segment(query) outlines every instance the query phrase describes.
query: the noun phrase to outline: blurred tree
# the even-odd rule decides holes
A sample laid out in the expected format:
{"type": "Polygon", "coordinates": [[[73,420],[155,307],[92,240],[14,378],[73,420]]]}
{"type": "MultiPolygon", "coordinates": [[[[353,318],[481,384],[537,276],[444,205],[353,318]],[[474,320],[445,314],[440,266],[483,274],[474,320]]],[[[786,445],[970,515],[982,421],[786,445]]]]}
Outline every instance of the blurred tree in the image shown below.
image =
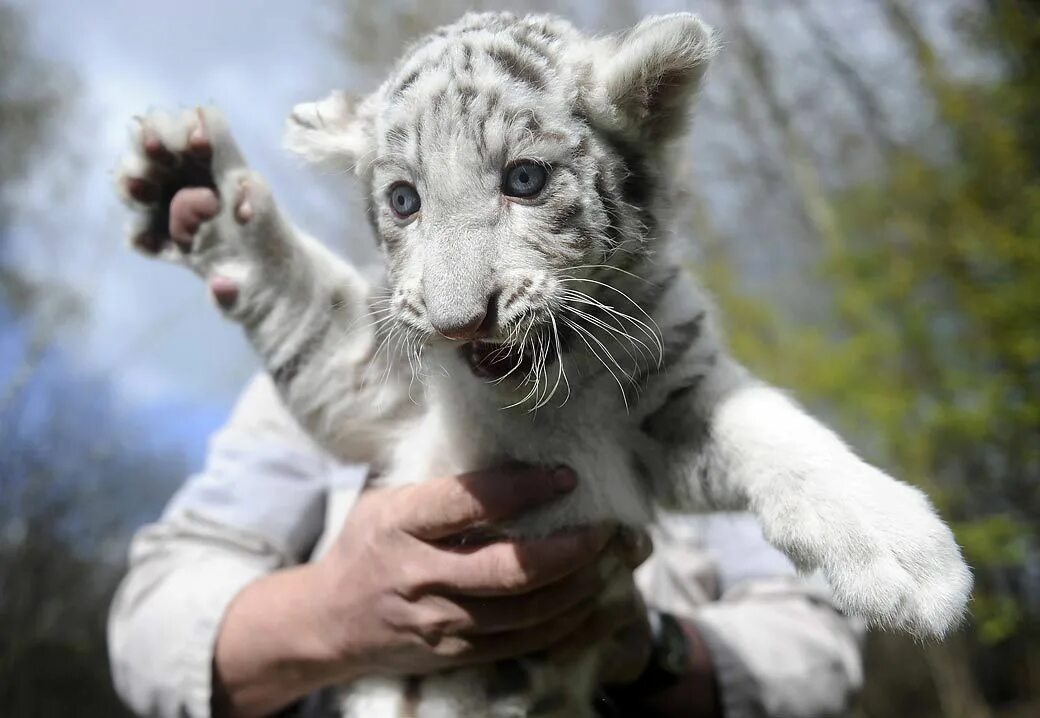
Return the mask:
{"type": "MultiPolygon", "coordinates": [[[[395,2],[373,3],[344,0],[339,24],[340,32],[336,39],[352,62],[370,72],[370,80],[380,81],[387,69],[402,53],[407,42],[414,40],[440,26],[454,21],[469,11],[507,11],[521,14],[560,12],[560,3],[551,0],[442,0],[436,3],[418,4],[410,2],[395,2]]],[[[605,29],[616,29],[635,22],[639,15],[638,4],[633,0],[610,0],[584,8],[594,14],[594,20],[605,29]]]]}
{"type": "Polygon", "coordinates": [[[7,2],[0,2],[0,288],[6,301],[22,306],[29,304],[39,294],[7,265],[8,233],[16,208],[18,183],[27,177],[34,158],[38,159],[47,141],[52,139],[76,84],[66,69],[48,62],[32,54],[25,45],[30,35],[24,13],[7,2]]]}
{"type": "MultiPolygon", "coordinates": [[[[718,27],[725,43],[700,107],[688,161],[700,184],[680,187],[677,208],[695,238],[699,273],[720,298],[736,353],[764,376],[794,389],[818,411],[833,419],[869,458],[927,490],[951,519],[978,578],[973,623],[942,646],[921,647],[893,637],[873,637],[868,662],[868,688],[862,711],[867,716],[1033,716],[1040,713],[1040,555],[1037,519],[1040,514],[1040,243],[1040,25],[1036,0],[793,0],[703,0],[695,7],[718,27]]],[[[408,0],[373,3],[344,0],[339,38],[349,58],[377,79],[407,41],[469,9],[560,10],[559,4],[539,1],[417,4],[408,0]]],[[[612,31],[628,24],[645,12],[673,10],[675,4],[624,1],[575,5],[569,13],[583,25],[612,31]]]]}
{"type": "MultiPolygon", "coordinates": [[[[17,188],[49,155],[75,86],[67,70],[34,56],[28,44],[31,33],[23,10],[0,1],[0,637],[0,715],[22,718],[64,715],[108,717],[126,715],[112,689],[105,646],[105,619],[112,590],[121,568],[128,533],[185,474],[184,462],[155,448],[130,416],[117,408],[110,385],[66,364],[54,340],[60,330],[80,316],[81,301],[65,287],[21,273],[10,246],[11,229],[25,210],[17,188]]],[[[35,231],[32,240],[46,242],[45,232],[35,231]]]]}
{"type": "Polygon", "coordinates": [[[0,129],[0,186],[6,189],[0,197],[0,228],[9,224],[12,209],[7,191],[10,182],[24,178],[30,165],[30,161],[40,144],[52,130],[62,100],[53,77],[54,67],[28,52],[26,42],[29,35],[26,20],[22,12],[5,2],[0,4],[0,129]]]}
{"type": "MultiPolygon", "coordinates": [[[[130,529],[148,516],[186,472],[184,459],[153,446],[130,415],[118,409],[109,384],[98,378],[85,378],[65,363],[59,350],[48,350],[24,390],[0,410],[0,566],[0,696],[0,715],[27,718],[67,715],[103,718],[126,715],[111,686],[105,640],[105,623],[112,592],[123,569],[126,542],[130,529]]],[[[8,349],[21,343],[5,320],[0,307],[0,342],[8,349]]]]}
{"type": "MultiPolygon", "coordinates": [[[[814,326],[803,329],[749,296],[734,277],[731,260],[717,242],[707,261],[719,266],[704,274],[729,314],[734,348],[750,365],[832,414],[873,458],[930,492],[954,527],[978,578],[971,634],[924,651],[934,685],[934,701],[890,693],[872,704],[876,715],[906,714],[912,704],[949,716],[991,715],[976,687],[971,664],[989,663],[982,688],[995,704],[1037,699],[1038,537],[1040,509],[1040,261],[1040,100],[1040,3],[1003,0],[963,5],[954,34],[957,52],[972,55],[996,71],[959,74],[952,73],[915,15],[901,0],[878,1],[894,46],[901,48],[931,109],[920,135],[901,142],[888,134],[877,99],[883,88],[867,82],[812,15],[808,2],[785,3],[801,17],[820,54],[866,120],[884,161],[870,174],[827,172],[794,118],[799,113],[816,111],[811,104],[794,106],[781,95],[777,60],[756,36],[738,1],[723,3],[731,49],[764,111],[766,130],[779,138],[780,164],[808,239],[817,250],[819,284],[812,284],[816,303],[826,308],[814,326]]],[[[701,234],[712,231],[711,217],[694,216],[701,234]]],[[[750,137],[760,149],[768,140],[750,137]]]]}
{"type": "Polygon", "coordinates": [[[15,216],[22,213],[17,190],[30,173],[34,159],[39,163],[42,157],[47,156],[46,145],[53,140],[75,89],[75,81],[67,69],[44,60],[30,52],[27,43],[31,35],[24,12],[8,2],[0,2],[0,301],[31,321],[33,331],[28,340],[29,351],[19,366],[12,369],[10,376],[0,382],[0,406],[4,405],[28,380],[38,360],[58,329],[81,316],[82,302],[68,288],[49,281],[27,277],[14,266],[11,254],[10,233],[15,216]]]}

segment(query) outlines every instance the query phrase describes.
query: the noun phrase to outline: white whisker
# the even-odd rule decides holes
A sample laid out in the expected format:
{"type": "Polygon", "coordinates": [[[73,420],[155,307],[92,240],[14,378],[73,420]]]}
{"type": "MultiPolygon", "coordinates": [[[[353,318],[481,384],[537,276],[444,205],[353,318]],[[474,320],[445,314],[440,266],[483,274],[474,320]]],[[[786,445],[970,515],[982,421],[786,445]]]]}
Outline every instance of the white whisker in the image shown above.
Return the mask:
{"type": "Polygon", "coordinates": [[[588,331],[573,321],[565,317],[560,317],[560,319],[578,333],[578,337],[584,342],[590,351],[611,375],[619,387],[627,411],[628,407],[627,396],[624,385],[618,377],[606,362],[592,346],[586,338],[588,335],[598,342],[588,331]]]}

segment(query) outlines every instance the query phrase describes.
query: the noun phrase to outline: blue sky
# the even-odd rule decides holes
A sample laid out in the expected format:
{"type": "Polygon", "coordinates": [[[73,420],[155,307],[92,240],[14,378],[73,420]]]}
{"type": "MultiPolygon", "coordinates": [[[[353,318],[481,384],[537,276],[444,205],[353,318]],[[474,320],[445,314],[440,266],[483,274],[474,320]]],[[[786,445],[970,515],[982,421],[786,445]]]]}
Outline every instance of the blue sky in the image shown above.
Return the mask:
{"type": "MultiPolygon", "coordinates": [[[[122,243],[126,212],[115,199],[111,173],[128,142],[132,116],[153,108],[171,108],[211,102],[222,107],[251,163],[267,177],[284,207],[298,223],[353,258],[372,259],[372,242],[357,206],[355,188],[349,178],[319,175],[281,150],[281,124],[293,104],[325,95],[332,87],[367,91],[375,83],[337,51],[334,34],[338,17],[336,2],[260,2],[241,0],[157,2],[128,1],[21,0],[32,22],[31,46],[39,53],[71,68],[80,85],[56,150],[40,162],[23,191],[24,216],[14,233],[16,253],[23,267],[40,277],[56,278],[77,289],[87,301],[88,315],[83,326],[65,337],[65,351],[80,367],[112,378],[125,402],[146,407],[177,405],[205,407],[210,412],[225,411],[256,364],[238,329],[225,322],[210,306],[200,283],[186,272],[136,256],[122,243]]],[[[776,274],[779,263],[766,243],[785,230],[784,217],[706,167],[722,146],[739,157],[741,135],[719,115],[702,111],[695,126],[694,168],[708,178],[704,192],[723,229],[741,237],[747,273],[776,274]],[[754,201],[752,214],[737,201],[754,201]]],[[[856,33],[843,37],[850,51],[865,57],[890,53],[861,4],[840,6],[819,0],[827,22],[856,26],[856,33]]],[[[773,49],[791,54],[791,67],[796,68],[798,38],[789,27],[759,28],[773,49]]],[[[711,76],[706,98],[726,102],[726,52],[711,76]]],[[[647,10],[662,11],[690,7],[688,2],[662,0],[642,4],[647,10]]],[[[586,24],[605,23],[591,4],[581,3],[586,24]]],[[[906,95],[895,94],[891,104],[907,115],[906,95]]],[[[696,3],[711,19],[712,3],[696,3]]],[[[840,111],[841,97],[831,98],[840,111]]]]}
{"type": "MultiPolygon", "coordinates": [[[[350,180],[320,177],[279,149],[283,119],[294,103],[322,96],[333,87],[348,86],[352,74],[327,35],[329,13],[316,3],[282,3],[259,12],[259,3],[190,1],[173,3],[127,2],[86,3],[45,0],[26,4],[34,34],[31,45],[40,53],[72,68],[80,87],[65,131],[59,133],[74,157],[70,166],[62,156],[48,157],[25,187],[23,206],[29,211],[14,231],[19,260],[33,274],[65,280],[88,298],[87,324],[66,338],[67,351],[86,368],[112,376],[128,401],[146,404],[172,401],[227,406],[256,365],[237,328],[223,321],[210,306],[197,279],[182,270],[142,259],[123,246],[125,212],[112,191],[112,170],[127,143],[132,116],[147,110],[214,102],[224,110],[253,165],[269,178],[282,202],[296,220],[325,237],[342,237],[344,227],[354,226],[350,180]]],[[[357,247],[365,251],[371,241],[366,235],[355,238],[357,247]]]]}
{"type": "MultiPolygon", "coordinates": [[[[213,102],[225,112],[251,164],[268,178],[281,202],[296,221],[334,247],[364,261],[373,259],[372,241],[357,204],[355,188],[350,178],[320,175],[280,149],[283,121],[294,103],[319,98],[334,88],[370,90],[376,80],[350,65],[335,43],[336,3],[179,0],[173,3],[114,0],[84,3],[71,0],[22,0],[33,32],[33,50],[70,68],[79,82],[66,131],[59,132],[62,149],[40,163],[24,189],[22,205],[26,212],[13,233],[21,267],[40,277],[56,278],[80,291],[89,309],[86,324],[66,338],[67,352],[86,369],[111,376],[128,402],[146,405],[175,401],[227,407],[256,365],[238,329],[222,320],[209,304],[200,282],[184,271],[140,258],[123,245],[123,229],[127,214],[113,194],[112,171],[127,144],[133,115],[155,108],[173,108],[213,102]]],[[[658,3],[675,8],[683,3],[658,3]]]]}

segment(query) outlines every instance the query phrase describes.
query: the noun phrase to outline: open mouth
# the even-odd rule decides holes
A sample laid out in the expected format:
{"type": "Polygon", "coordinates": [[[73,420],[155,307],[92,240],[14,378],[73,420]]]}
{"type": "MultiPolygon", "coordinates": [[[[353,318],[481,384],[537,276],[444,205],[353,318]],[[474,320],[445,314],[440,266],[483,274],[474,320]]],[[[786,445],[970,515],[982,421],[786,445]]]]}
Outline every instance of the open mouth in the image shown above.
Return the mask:
{"type": "Polygon", "coordinates": [[[479,341],[465,343],[460,348],[460,352],[476,376],[490,380],[498,380],[509,376],[521,379],[527,375],[533,366],[533,357],[528,350],[520,346],[479,341]]]}

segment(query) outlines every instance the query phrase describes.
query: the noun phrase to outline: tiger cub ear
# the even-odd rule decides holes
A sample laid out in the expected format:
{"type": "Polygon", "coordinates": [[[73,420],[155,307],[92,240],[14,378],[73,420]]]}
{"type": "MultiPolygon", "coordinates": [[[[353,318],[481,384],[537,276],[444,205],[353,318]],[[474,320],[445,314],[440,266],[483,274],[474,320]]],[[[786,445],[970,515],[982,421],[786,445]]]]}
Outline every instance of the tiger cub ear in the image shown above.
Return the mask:
{"type": "Polygon", "coordinates": [[[598,40],[595,50],[590,98],[593,111],[623,132],[634,133],[651,140],[666,140],[675,138],[685,130],[691,102],[712,59],[717,54],[718,44],[711,28],[691,12],[648,17],[629,31],[598,40]]]}
{"type": "Polygon", "coordinates": [[[286,148],[312,163],[333,164],[341,167],[345,164],[359,171],[359,164],[369,151],[372,144],[371,125],[364,98],[336,90],[323,100],[296,105],[287,121],[283,141],[286,148]]]}

